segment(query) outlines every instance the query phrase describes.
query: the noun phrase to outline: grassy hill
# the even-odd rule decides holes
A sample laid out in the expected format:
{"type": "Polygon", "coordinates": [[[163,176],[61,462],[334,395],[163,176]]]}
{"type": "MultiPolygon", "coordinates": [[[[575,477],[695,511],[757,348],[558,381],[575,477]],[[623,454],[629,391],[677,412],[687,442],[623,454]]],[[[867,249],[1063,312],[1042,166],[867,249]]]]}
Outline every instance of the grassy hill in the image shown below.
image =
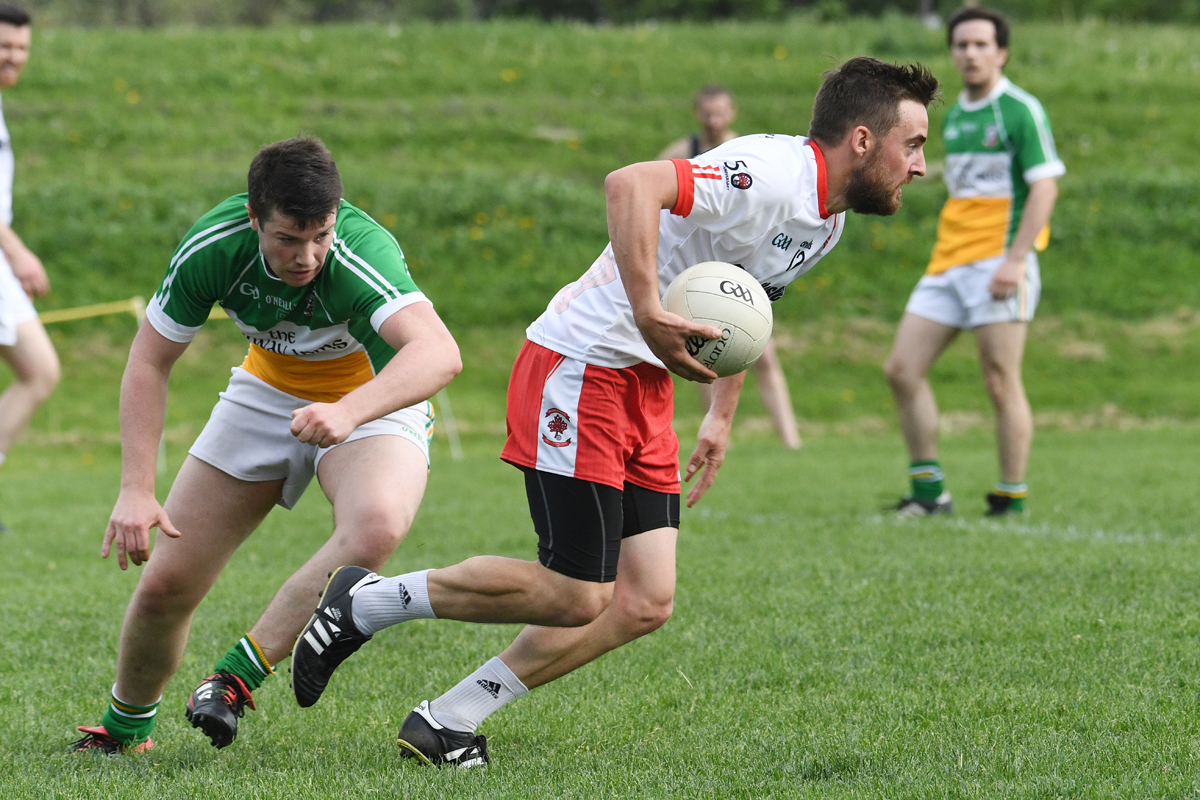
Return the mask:
{"type": "MultiPolygon", "coordinates": [[[[702,82],[723,81],[740,97],[739,132],[805,132],[822,70],[859,53],[927,63],[944,80],[950,97],[959,88],[940,34],[901,18],[822,25],[807,23],[611,28],[523,23],[159,31],[39,30],[26,78],[3,97],[19,161],[16,226],[50,266],[56,289],[44,307],[60,307],[152,292],[174,245],[197,215],[244,186],[245,169],[258,145],[305,130],[326,139],[343,169],[348,195],[395,232],[411,258],[420,283],[453,326],[529,321],[558,287],[580,274],[606,240],[601,185],[605,173],[630,161],[652,158],[668,141],[692,129],[690,95],[702,82]]],[[[1190,279],[1200,264],[1200,149],[1196,145],[1200,30],[1165,27],[1118,27],[1095,24],[1022,26],[1015,32],[1010,77],[1044,100],[1067,168],[1046,266],[1045,314],[1078,310],[1132,319],[1200,305],[1200,284],[1190,279]]],[[[852,219],[843,245],[776,308],[784,320],[834,314],[896,317],[928,254],[944,189],[932,177],[907,189],[904,210],[895,219],[852,219]]],[[[939,158],[940,137],[934,136],[929,155],[939,158]]]]}

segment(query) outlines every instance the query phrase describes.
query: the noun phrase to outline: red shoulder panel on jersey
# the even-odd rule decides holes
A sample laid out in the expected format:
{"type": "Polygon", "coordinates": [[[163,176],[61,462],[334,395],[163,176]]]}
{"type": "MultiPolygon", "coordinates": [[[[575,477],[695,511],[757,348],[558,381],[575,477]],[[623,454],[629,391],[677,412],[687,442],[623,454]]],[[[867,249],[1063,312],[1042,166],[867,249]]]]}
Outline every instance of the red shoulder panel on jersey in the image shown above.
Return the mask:
{"type": "Polygon", "coordinates": [[[693,208],[695,186],[691,162],[685,159],[671,159],[676,171],[678,185],[677,202],[670,210],[670,214],[687,217],[693,208]]]}
{"type": "Polygon", "coordinates": [[[822,219],[827,219],[830,215],[826,206],[827,195],[826,166],[822,151],[814,140],[809,139],[807,143],[814,151],[817,168],[817,186],[819,210],[822,219]]]}

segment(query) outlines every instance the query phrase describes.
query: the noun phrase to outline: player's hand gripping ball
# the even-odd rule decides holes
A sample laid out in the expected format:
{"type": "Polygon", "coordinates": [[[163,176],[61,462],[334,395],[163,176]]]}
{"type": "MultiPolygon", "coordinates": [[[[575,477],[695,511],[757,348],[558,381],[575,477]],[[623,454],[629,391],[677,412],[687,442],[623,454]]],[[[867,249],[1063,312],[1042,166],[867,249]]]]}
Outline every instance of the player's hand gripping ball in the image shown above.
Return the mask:
{"type": "Polygon", "coordinates": [[[677,276],[668,287],[664,302],[666,310],[695,322],[712,325],[722,331],[722,339],[690,338],[687,343],[688,353],[723,378],[746,370],[760,357],[769,342],[773,325],[771,303],[765,291],[746,271],[732,264],[713,261],[694,265],[677,276]]]}

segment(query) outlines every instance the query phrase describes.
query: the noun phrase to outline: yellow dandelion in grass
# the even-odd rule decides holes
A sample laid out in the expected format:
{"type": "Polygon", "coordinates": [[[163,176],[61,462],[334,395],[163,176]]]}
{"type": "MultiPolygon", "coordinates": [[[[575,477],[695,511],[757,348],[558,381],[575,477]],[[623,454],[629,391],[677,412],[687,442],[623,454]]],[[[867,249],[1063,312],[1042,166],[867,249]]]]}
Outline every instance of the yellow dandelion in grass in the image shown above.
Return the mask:
{"type": "Polygon", "coordinates": [[[138,105],[141,101],[141,96],[139,92],[135,90],[130,90],[125,97],[126,102],[130,105],[138,105]]]}
{"type": "Polygon", "coordinates": [[[579,150],[581,145],[580,139],[576,137],[571,137],[567,139],[567,144],[570,149],[575,150],[579,150]]]}
{"type": "Polygon", "coordinates": [[[843,400],[848,403],[853,402],[855,398],[855,393],[851,390],[846,389],[842,391],[841,396],[843,400]]]}
{"type": "Polygon", "coordinates": [[[476,226],[481,226],[486,225],[489,221],[489,215],[485,212],[480,211],[476,214],[474,219],[476,226]]]}
{"type": "Polygon", "coordinates": [[[473,240],[479,240],[483,238],[484,232],[482,228],[477,226],[474,226],[469,229],[469,237],[473,240]]]}
{"type": "Polygon", "coordinates": [[[118,78],[114,82],[114,91],[118,94],[125,92],[128,88],[127,82],[123,79],[118,78]]]}
{"type": "Polygon", "coordinates": [[[398,223],[398,217],[392,213],[385,213],[382,220],[384,227],[389,228],[394,228],[398,223]]]}
{"type": "Polygon", "coordinates": [[[788,55],[787,49],[783,46],[776,46],[774,50],[773,55],[776,60],[785,60],[788,55]]]}
{"type": "Polygon", "coordinates": [[[528,216],[524,216],[520,218],[518,223],[520,228],[527,230],[532,229],[535,223],[532,217],[528,216]]]}
{"type": "Polygon", "coordinates": [[[501,77],[504,82],[509,83],[516,81],[521,77],[521,72],[511,68],[507,68],[501,71],[501,77]]]}

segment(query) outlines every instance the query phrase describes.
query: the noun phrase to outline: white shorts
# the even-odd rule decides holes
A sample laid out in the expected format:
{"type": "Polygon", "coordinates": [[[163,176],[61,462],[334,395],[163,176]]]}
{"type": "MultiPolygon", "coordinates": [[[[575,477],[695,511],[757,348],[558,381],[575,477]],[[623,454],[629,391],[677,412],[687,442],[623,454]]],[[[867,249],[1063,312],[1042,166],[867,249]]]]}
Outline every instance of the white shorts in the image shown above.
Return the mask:
{"type": "Polygon", "coordinates": [[[1025,269],[1014,297],[1003,300],[994,299],[988,288],[994,275],[1006,258],[1002,255],[951,268],[940,274],[924,276],[915,287],[905,308],[906,312],[951,327],[968,330],[994,323],[1032,320],[1040,297],[1040,273],[1036,253],[1030,252],[1025,259],[1025,269]]]}
{"type": "MultiPolygon", "coordinates": [[[[211,414],[208,422],[190,449],[191,455],[238,479],[251,482],[285,479],[279,504],[289,509],[300,499],[315,473],[322,457],[338,445],[326,448],[300,442],[290,433],[291,411],[310,405],[310,401],[282,392],[241,368],[233,368],[230,382],[211,414]]],[[[429,465],[429,443],[432,436],[434,417],[432,404],[425,401],[361,425],[351,433],[346,442],[382,435],[398,436],[411,442],[422,451],[429,465]]]]}
{"type": "Polygon", "coordinates": [[[17,343],[17,326],[37,318],[37,313],[32,303],[1,252],[0,253],[0,345],[13,346],[17,343]]]}

